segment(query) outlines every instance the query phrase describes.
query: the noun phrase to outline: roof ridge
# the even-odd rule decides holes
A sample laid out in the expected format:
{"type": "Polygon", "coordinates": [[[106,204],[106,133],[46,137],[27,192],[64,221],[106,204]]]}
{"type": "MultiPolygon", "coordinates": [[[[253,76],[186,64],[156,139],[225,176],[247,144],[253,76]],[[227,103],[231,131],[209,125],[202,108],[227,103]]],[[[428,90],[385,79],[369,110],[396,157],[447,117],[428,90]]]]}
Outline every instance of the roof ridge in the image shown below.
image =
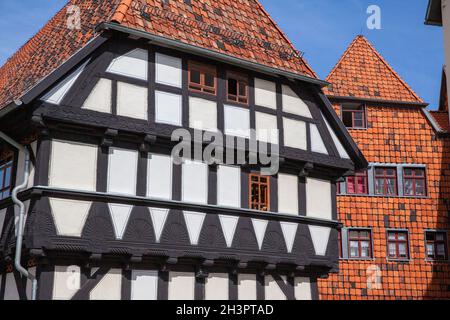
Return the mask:
{"type": "Polygon", "coordinates": [[[343,61],[346,57],[350,51],[354,46],[356,43],[358,39],[361,35],[359,35],[355,38],[354,38],[350,44],[340,58],[331,71],[328,75],[325,80],[328,81],[335,72],[336,72],[338,67],[343,61]]]}
{"type": "Polygon", "coordinates": [[[389,64],[371,43],[363,35],[359,35],[356,39],[362,39],[371,49],[383,63],[391,72],[403,85],[408,91],[410,91],[413,96],[420,102],[424,102],[414,91],[400,76],[389,64]]]}
{"type": "MultiPolygon", "coordinates": [[[[271,16],[258,0],[254,0],[257,5],[262,12],[264,13],[271,23],[279,33],[292,48],[294,51],[298,51],[294,44],[293,44],[284,32],[273,19],[271,16]]],[[[301,57],[301,59],[306,68],[317,78],[319,78],[317,74],[307,62],[304,57],[301,57]]]]}

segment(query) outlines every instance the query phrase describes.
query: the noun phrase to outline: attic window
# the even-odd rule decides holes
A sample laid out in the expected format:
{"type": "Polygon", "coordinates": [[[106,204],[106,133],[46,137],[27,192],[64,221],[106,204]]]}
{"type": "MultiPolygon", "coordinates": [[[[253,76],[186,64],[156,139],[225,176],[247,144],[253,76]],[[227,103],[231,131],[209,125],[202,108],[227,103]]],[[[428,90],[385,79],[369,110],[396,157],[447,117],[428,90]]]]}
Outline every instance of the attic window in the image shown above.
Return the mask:
{"type": "Polygon", "coordinates": [[[237,102],[244,104],[248,104],[248,77],[244,75],[232,72],[227,72],[227,96],[229,101],[237,102]]]}
{"type": "Polygon", "coordinates": [[[0,163],[0,200],[6,199],[7,198],[11,195],[12,179],[13,160],[12,159],[8,159],[8,160],[1,162],[0,163]]]}
{"type": "Polygon", "coordinates": [[[358,129],[363,129],[367,128],[366,119],[366,110],[365,105],[343,105],[341,110],[342,120],[344,124],[347,128],[358,129]]]}
{"type": "Polygon", "coordinates": [[[189,90],[196,91],[214,95],[216,94],[217,80],[217,72],[215,67],[191,61],[189,63],[189,90]]]}

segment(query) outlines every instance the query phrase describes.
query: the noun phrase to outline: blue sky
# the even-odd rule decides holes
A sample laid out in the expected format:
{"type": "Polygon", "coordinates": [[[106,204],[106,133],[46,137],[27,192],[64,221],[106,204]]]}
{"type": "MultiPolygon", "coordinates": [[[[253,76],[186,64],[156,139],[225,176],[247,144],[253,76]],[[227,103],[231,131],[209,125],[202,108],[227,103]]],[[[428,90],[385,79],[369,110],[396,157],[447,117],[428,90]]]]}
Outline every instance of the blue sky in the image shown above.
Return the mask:
{"type": "MultiPolygon", "coordinates": [[[[441,28],[427,26],[423,23],[428,0],[282,0],[259,0],[300,51],[305,52],[305,57],[321,78],[325,78],[355,36],[359,34],[365,35],[392,66],[423,99],[431,104],[432,109],[438,105],[441,72],[444,61],[443,37],[441,28]],[[382,30],[369,30],[366,25],[368,15],[366,11],[368,6],[375,4],[381,8],[382,30]]],[[[22,0],[20,1],[0,1],[0,64],[2,64],[51,17],[63,6],[66,0],[22,0]]]]}

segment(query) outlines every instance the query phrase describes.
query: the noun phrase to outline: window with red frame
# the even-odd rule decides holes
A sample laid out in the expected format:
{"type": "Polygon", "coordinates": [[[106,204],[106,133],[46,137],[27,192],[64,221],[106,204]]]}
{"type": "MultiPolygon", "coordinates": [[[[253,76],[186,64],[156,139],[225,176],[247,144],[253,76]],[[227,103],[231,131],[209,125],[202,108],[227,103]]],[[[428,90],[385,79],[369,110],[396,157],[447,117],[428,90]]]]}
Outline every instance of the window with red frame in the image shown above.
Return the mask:
{"type": "Polygon", "coordinates": [[[348,243],[349,257],[352,259],[368,259],[372,258],[372,239],[370,230],[351,229],[348,233],[348,243]]]}
{"type": "Polygon", "coordinates": [[[426,196],[427,192],[426,183],[426,176],[425,169],[415,169],[405,168],[403,177],[404,193],[405,196],[416,196],[420,197],[426,196]]]}
{"type": "Polygon", "coordinates": [[[344,124],[347,128],[363,129],[367,128],[366,121],[366,110],[365,105],[343,105],[341,110],[342,116],[342,120],[344,124]]]}
{"type": "Polygon", "coordinates": [[[364,195],[368,194],[368,174],[367,169],[363,171],[357,172],[354,176],[348,177],[346,178],[347,194],[353,195],[364,195]]]}
{"type": "Polygon", "coordinates": [[[7,198],[11,195],[12,181],[12,177],[13,163],[12,159],[8,159],[8,160],[1,162],[0,163],[0,200],[7,198]]]}
{"type": "Polygon", "coordinates": [[[250,198],[249,200],[250,204],[250,208],[254,210],[265,211],[269,211],[270,207],[270,177],[266,176],[262,176],[258,174],[251,174],[249,178],[249,194],[250,198]]]}
{"type": "Polygon", "coordinates": [[[397,196],[397,173],[396,168],[375,168],[375,195],[393,196],[397,196]]]}
{"type": "Polygon", "coordinates": [[[447,249],[447,235],[445,232],[427,231],[426,234],[426,248],[427,258],[430,260],[435,260],[437,261],[442,260],[447,260],[448,256],[447,249]]]}
{"type": "Polygon", "coordinates": [[[189,74],[189,90],[196,91],[214,95],[216,94],[217,82],[217,72],[215,67],[191,61],[190,61],[188,66],[189,74]]]}
{"type": "Polygon", "coordinates": [[[248,78],[247,76],[232,72],[227,72],[227,99],[230,101],[237,102],[243,104],[248,104],[248,78]]]}
{"type": "Polygon", "coordinates": [[[390,259],[403,260],[409,259],[408,233],[404,231],[388,231],[388,256],[390,259]]]}

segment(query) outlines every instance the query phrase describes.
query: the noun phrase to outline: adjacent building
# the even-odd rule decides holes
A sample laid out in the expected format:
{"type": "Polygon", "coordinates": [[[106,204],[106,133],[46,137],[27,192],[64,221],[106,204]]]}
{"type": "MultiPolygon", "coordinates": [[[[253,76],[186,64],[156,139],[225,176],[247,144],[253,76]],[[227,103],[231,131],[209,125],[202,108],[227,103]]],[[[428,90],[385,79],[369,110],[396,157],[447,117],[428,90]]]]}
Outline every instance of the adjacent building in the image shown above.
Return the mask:
{"type": "MultiPolygon", "coordinates": [[[[343,122],[369,162],[369,168],[357,172],[343,180],[338,187],[338,218],[343,224],[339,237],[340,262],[339,272],[319,281],[320,299],[356,300],[365,299],[450,299],[450,270],[448,244],[450,197],[450,163],[448,125],[448,108],[443,97],[439,111],[426,111],[426,104],[395,72],[364,36],[357,36],[327,78],[331,84],[325,91],[334,106],[336,112],[343,122]]],[[[447,93],[443,86],[443,96],[447,93]]]]}
{"type": "MultiPolygon", "coordinates": [[[[321,81],[257,1],[139,0],[72,0],[11,58],[0,70],[0,130],[3,137],[0,149],[0,299],[30,299],[33,295],[33,279],[37,280],[36,299],[131,299],[135,300],[170,299],[319,299],[318,279],[338,270],[339,250],[338,243],[337,182],[345,175],[365,168],[368,164],[321,90],[326,83],[321,81]],[[173,131],[183,128],[195,141],[183,140],[185,147],[209,147],[208,141],[222,132],[228,137],[239,138],[245,144],[223,150],[226,155],[244,154],[244,164],[207,163],[204,158],[184,153],[182,163],[174,163],[171,150],[179,143],[172,138],[173,131]],[[256,140],[269,146],[270,154],[280,167],[279,172],[271,176],[261,174],[264,162],[250,163],[249,143],[256,140]],[[20,202],[25,204],[26,221],[22,230],[19,207],[13,203],[11,192],[25,180],[26,185],[19,193],[20,202]],[[27,281],[14,266],[16,244],[24,232],[20,262],[27,281]],[[209,140],[197,139],[197,131],[208,134],[209,140]],[[271,130],[278,132],[275,136],[263,134],[271,130]],[[20,143],[13,149],[10,138],[20,143]]],[[[437,177],[440,167],[430,165],[427,158],[414,159],[415,172],[437,177]]],[[[424,156],[431,156],[431,131],[424,120],[422,131],[430,136],[422,150],[424,156]]],[[[422,210],[410,207],[405,199],[403,211],[421,220],[422,210]]],[[[433,199],[412,200],[435,206],[434,196],[438,187],[433,184],[427,187],[433,199]]],[[[422,103],[411,92],[412,108],[420,113],[422,103]]],[[[417,149],[408,151],[400,163],[407,163],[417,149]]],[[[384,164],[395,160],[380,159],[384,164]]],[[[443,224],[432,229],[447,227],[443,224]]]]}

